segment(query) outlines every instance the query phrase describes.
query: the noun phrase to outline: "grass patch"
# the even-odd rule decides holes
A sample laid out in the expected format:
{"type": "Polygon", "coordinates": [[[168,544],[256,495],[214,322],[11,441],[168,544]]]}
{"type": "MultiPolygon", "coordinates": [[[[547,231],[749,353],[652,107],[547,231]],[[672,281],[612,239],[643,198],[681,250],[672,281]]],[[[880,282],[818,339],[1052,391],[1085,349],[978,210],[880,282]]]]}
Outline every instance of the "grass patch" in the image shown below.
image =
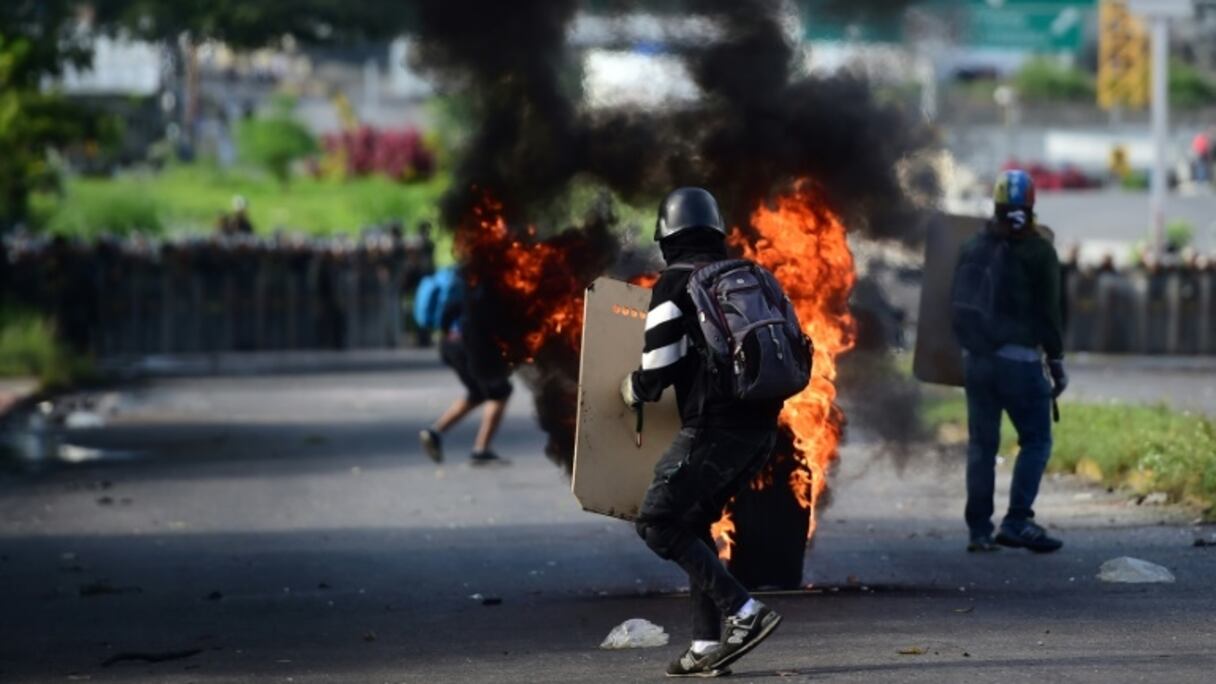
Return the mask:
{"type": "Polygon", "coordinates": [[[0,306],[0,377],[36,377],[44,389],[63,388],[91,374],[91,367],[87,360],[75,356],[56,338],[54,326],[47,318],[25,310],[9,306],[0,306]]]}
{"type": "Polygon", "coordinates": [[[91,178],[70,178],[62,194],[43,194],[33,197],[35,222],[48,232],[86,238],[106,233],[124,235],[133,233],[170,234],[209,232],[214,229],[219,215],[230,210],[233,197],[239,194],[248,200],[251,219],[258,233],[269,234],[280,228],[319,236],[357,233],[365,226],[400,219],[411,231],[418,221],[438,219],[438,201],[450,181],[441,173],[426,181],[404,184],[378,176],[342,181],[299,177],[284,185],[268,175],[239,169],[225,171],[201,164],[171,167],[159,173],[131,173],[107,179],[91,178]]]}
{"type": "MultiPolygon", "coordinates": [[[[1048,471],[1074,473],[1110,486],[1126,486],[1142,494],[1152,491],[1166,492],[1172,500],[1196,503],[1206,508],[1209,516],[1216,514],[1216,423],[1207,418],[1161,406],[1144,406],[1066,402],[1061,404],[1061,422],[1054,425],[1054,448],[1048,471]]],[[[960,391],[941,395],[926,403],[924,414],[927,425],[940,433],[944,429],[965,435],[966,405],[960,391]]],[[[1016,435],[1007,417],[1003,421],[1001,453],[1011,457],[1017,453],[1016,435]]]]}

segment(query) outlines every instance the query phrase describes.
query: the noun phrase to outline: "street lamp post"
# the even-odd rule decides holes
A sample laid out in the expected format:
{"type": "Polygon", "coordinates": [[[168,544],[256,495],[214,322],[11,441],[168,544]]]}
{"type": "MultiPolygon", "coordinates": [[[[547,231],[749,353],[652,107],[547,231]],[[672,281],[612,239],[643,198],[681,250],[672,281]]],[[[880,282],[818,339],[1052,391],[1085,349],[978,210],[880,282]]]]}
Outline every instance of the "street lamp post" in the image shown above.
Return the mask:
{"type": "Polygon", "coordinates": [[[1165,206],[1168,187],[1169,96],[1168,85],[1169,63],[1169,28],[1171,19],[1187,18],[1193,15],[1193,0],[1128,0],[1128,9],[1148,19],[1151,24],[1152,85],[1151,90],[1152,134],[1154,151],[1151,178],[1150,218],[1152,252],[1159,258],[1163,254],[1165,238],[1165,206]]]}

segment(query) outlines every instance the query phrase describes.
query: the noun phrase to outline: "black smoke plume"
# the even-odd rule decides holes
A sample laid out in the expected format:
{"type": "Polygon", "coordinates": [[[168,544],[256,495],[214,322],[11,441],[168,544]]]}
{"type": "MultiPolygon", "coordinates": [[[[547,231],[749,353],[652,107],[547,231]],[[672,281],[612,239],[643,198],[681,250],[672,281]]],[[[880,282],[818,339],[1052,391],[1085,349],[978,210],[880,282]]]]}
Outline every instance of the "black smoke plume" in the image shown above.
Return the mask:
{"type": "MultiPolygon", "coordinates": [[[[879,237],[899,237],[917,211],[900,181],[899,164],[936,143],[928,128],[898,106],[880,101],[866,80],[847,74],[825,76],[804,74],[783,26],[790,3],[773,0],[688,0],[684,2],[604,2],[595,6],[620,11],[642,9],[707,17],[720,30],[718,39],[707,44],[677,46],[703,96],[698,102],[650,111],[631,109],[591,111],[580,105],[580,75],[576,56],[565,40],[571,23],[581,6],[573,0],[515,0],[511,2],[427,0],[418,4],[419,63],[437,75],[448,92],[470,98],[477,120],[473,136],[455,171],[452,189],[442,203],[443,220],[458,232],[478,229],[469,217],[479,197],[473,188],[486,188],[501,202],[507,223],[520,228],[566,191],[573,178],[587,178],[608,187],[630,203],[654,206],[670,188],[700,184],[716,193],[731,224],[745,227],[753,209],[796,179],[811,178],[819,185],[822,200],[854,229],[879,237]]],[[[561,433],[574,419],[570,358],[550,363],[538,356],[533,373],[539,377],[538,409],[541,423],[550,434],[550,456],[569,467],[571,435],[561,433]]],[[[825,6],[838,11],[899,11],[903,3],[870,1],[832,2],[825,6]]],[[[524,334],[528,321],[503,321],[497,329],[507,343],[524,334]]]]}

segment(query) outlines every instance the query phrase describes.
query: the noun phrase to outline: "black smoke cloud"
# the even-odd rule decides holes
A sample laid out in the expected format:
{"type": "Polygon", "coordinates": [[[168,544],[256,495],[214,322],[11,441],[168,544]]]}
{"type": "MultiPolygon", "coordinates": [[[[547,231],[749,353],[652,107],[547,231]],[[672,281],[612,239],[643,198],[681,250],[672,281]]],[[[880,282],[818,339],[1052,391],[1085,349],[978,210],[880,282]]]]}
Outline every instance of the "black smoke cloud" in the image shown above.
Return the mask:
{"type": "MultiPolygon", "coordinates": [[[[482,188],[502,202],[508,223],[520,227],[565,192],[574,177],[594,179],[634,204],[652,204],[676,185],[703,185],[717,194],[731,224],[746,227],[750,211],[793,180],[810,177],[819,187],[821,198],[853,228],[877,237],[902,237],[918,211],[899,181],[898,165],[936,142],[919,118],[878,99],[867,81],[851,75],[808,75],[798,70],[796,50],[787,40],[782,21],[789,4],[772,0],[695,0],[645,3],[616,0],[596,5],[616,11],[648,9],[709,17],[721,30],[720,38],[710,44],[678,47],[704,97],[695,104],[654,110],[589,111],[580,105],[578,60],[566,41],[568,30],[581,5],[573,0],[514,0],[510,2],[427,0],[418,5],[418,63],[435,74],[448,92],[471,99],[477,124],[442,207],[443,221],[458,231],[474,229],[468,218],[482,188]]],[[[539,421],[547,428],[572,424],[571,359],[537,360],[539,421]]],[[[828,0],[825,11],[869,12],[900,11],[904,3],[857,0],[847,3],[828,0]]],[[[551,433],[550,456],[569,466],[569,436],[551,433]]],[[[527,322],[517,321],[518,332],[508,322],[495,322],[501,336],[522,335],[527,322]]]]}
{"type": "MultiPolygon", "coordinates": [[[[772,191],[797,178],[812,177],[821,185],[825,202],[859,228],[900,233],[890,222],[873,219],[912,205],[897,181],[897,163],[934,144],[930,130],[897,106],[879,102],[866,80],[849,75],[811,76],[795,73],[796,54],[783,29],[781,12],[788,5],[774,0],[703,0],[657,5],[710,17],[724,31],[720,42],[680,49],[706,98],[696,106],[660,111],[588,112],[579,107],[578,66],[565,37],[580,4],[571,0],[519,0],[512,2],[455,0],[421,4],[419,62],[441,78],[451,91],[471,97],[479,121],[442,210],[447,224],[458,227],[470,208],[472,186],[493,188],[507,204],[509,217],[518,221],[561,194],[576,174],[594,178],[631,201],[653,203],[674,185],[699,184],[712,188],[737,223],[772,191]]],[[[852,11],[893,11],[900,2],[854,2],[852,11]]],[[[607,5],[616,9],[647,8],[647,3],[618,2],[607,5]]],[[[842,4],[827,6],[836,12],[845,11],[842,4]]]]}

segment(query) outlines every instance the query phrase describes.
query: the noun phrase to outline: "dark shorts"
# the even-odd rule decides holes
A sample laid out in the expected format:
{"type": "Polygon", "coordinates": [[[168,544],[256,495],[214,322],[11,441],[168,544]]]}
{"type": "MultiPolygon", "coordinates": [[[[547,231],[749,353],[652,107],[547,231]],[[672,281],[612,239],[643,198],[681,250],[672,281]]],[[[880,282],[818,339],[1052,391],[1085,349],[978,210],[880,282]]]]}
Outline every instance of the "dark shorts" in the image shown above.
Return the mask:
{"type": "Polygon", "coordinates": [[[455,372],[466,390],[466,400],[473,404],[479,404],[487,400],[494,401],[506,401],[514,391],[508,374],[490,374],[478,373],[470,362],[470,358],[465,347],[461,342],[445,339],[440,346],[441,360],[455,372]]]}

